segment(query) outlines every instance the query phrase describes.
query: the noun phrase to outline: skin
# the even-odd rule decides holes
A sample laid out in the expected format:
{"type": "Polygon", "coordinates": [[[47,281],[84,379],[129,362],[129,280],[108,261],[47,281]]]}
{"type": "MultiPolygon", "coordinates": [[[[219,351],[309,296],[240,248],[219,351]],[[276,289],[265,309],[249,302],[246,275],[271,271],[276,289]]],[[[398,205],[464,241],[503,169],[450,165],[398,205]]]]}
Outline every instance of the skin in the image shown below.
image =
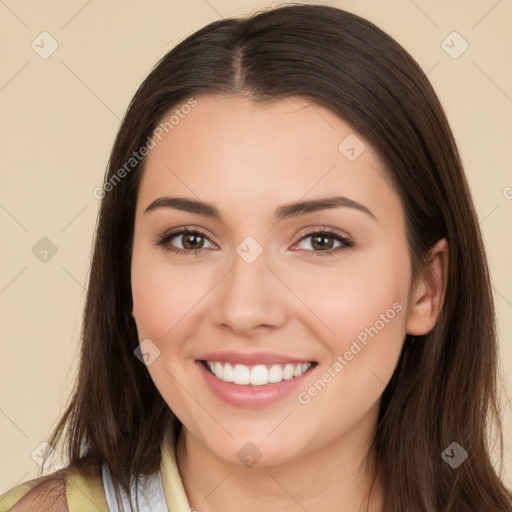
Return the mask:
{"type": "MultiPolygon", "coordinates": [[[[177,448],[178,464],[190,505],[200,512],[244,510],[342,510],[350,512],[364,509],[373,459],[370,452],[367,466],[363,465],[374,435],[380,398],[395,369],[406,333],[424,334],[434,327],[445,293],[448,251],[445,240],[438,242],[431,252],[430,266],[416,283],[411,282],[412,272],[405,231],[405,218],[399,197],[385,178],[386,170],[369,144],[359,135],[366,148],[355,161],[349,161],[337,148],[355,130],[331,112],[298,98],[258,104],[247,98],[228,96],[198,96],[198,103],[149,153],[140,187],[136,213],[132,263],[133,312],[140,340],[150,339],[161,353],[147,368],[158,389],[183,424],[177,448]],[[223,350],[246,353],[268,351],[318,362],[298,391],[307,391],[366,328],[375,324],[395,303],[402,308],[307,404],[300,403],[296,392],[272,405],[254,408],[237,407],[220,400],[208,387],[195,362],[204,353],[223,350]],[[282,204],[340,194],[366,206],[376,218],[350,206],[327,209],[275,222],[273,211],[282,204]],[[206,233],[199,256],[175,254],[154,243],[167,230],[183,227],[200,228],[206,233]],[[222,220],[171,208],[145,209],[161,196],[180,196],[210,202],[220,211],[222,220]],[[306,236],[326,228],[337,230],[354,241],[352,246],[327,256],[306,236]],[[248,235],[254,238],[264,250],[254,262],[248,264],[235,250],[248,235]],[[250,441],[262,455],[254,467],[242,465],[236,453],[250,441]]],[[[377,481],[369,510],[381,510],[382,489],[377,481]]],[[[168,245],[183,248],[184,237],[176,236],[168,245]]],[[[341,244],[329,237],[330,249],[341,244]]]]}

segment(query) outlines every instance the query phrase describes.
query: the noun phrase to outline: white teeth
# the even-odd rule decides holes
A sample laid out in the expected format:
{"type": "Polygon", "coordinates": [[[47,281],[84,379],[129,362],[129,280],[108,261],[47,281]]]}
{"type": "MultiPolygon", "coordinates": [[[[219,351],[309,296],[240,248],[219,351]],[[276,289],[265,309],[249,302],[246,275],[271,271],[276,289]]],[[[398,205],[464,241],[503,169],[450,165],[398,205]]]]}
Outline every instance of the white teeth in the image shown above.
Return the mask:
{"type": "Polygon", "coordinates": [[[294,369],[294,365],[292,364],[287,364],[284,369],[283,374],[283,378],[286,380],[290,380],[292,377],[293,379],[294,369]]]}
{"type": "Polygon", "coordinates": [[[281,382],[283,379],[283,372],[282,367],[276,364],[271,366],[269,373],[268,379],[270,383],[274,383],[281,382]]]}
{"type": "Polygon", "coordinates": [[[222,379],[226,382],[233,382],[234,380],[234,371],[232,366],[228,363],[226,363],[223,368],[222,373],[222,379]]]}
{"type": "Polygon", "coordinates": [[[221,363],[219,362],[215,362],[214,372],[221,380],[223,375],[223,367],[221,363]]]}
{"type": "Polygon", "coordinates": [[[276,383],[298,377],[304,373],[311,367],[311,363],[287,364],[276,364],[268,366],[262,364],[249,367],[241,364],[232,365],[228,363],[223,363],[216,361],[205,361],[213,374],[218,378],[226,382],[233,382],[238,385],[246,385],[259,386],[266,385],[270,383],[276,383]]]}
{"type": "MultiPolygon", "coordinates": [[[[235,384],[242,385],[246,385],[250,383],[250,369],[246,366],[238,364],[234,367],[233,377],[235,384]]],[[[217,377],[222,380],[222,375],[217,377]]],[[[217,365],[222,363],[216,363],[217,365]]]]}
{"type": "Polygon", "coordinates": [[[268,371],[264,365],[257,365],[252,367],[250,380],[250,385],[256,386],[268,384],[268,371]]]}

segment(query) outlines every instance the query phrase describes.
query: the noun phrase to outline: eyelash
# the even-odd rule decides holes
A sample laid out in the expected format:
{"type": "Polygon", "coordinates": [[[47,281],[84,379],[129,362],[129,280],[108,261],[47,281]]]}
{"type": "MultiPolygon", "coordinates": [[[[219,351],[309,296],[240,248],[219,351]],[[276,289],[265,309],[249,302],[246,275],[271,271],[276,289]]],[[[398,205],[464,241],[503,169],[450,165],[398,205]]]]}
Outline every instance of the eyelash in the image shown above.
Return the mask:
{"type": "MultiPolygon", "coordinates": [[[[325,256],[333,256],[340,252],[348,249],[354,246],[353,241],[336,230],[327,228],[322,229],[324,230],[312,231],[302,236],[297,243],[301,242],[305,239],[315,235],[326,235],[330,238],[333,238],[342,244],[335,248],[323,251],[305,250],[301,250],[311,254],[307,254],[308,257],[325,256]]],[[[158,238],[156,245],[160,246],[166,251],[181,255],[194,256],[199,256],[205,248],[187,250],[174,247],[168,243],[173,239],[178,236],[187,234],[198,235],[209,240],[208,236],[204,232],[197,228],[184,228],[177,231],[166,233],[158,238]]]]}

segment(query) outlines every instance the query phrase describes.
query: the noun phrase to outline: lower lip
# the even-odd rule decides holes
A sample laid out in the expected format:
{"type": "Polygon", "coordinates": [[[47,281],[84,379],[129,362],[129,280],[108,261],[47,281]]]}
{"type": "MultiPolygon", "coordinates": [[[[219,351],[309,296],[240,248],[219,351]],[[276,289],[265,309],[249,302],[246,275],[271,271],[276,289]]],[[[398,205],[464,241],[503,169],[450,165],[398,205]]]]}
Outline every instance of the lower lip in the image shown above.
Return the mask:
{"type": "Polygon", "coordinates": [[[304,382],[304,378],[310,374],[311,368],[301,375],[292,379],[260,386],[240,385],[229,383],[217,378],[208,370],[202,362],[198,361],[196,363],[212,391],[222,400],[232,405],[239,407],[256,407],[270,405],[284,399],[299,387],[304,382]]]}

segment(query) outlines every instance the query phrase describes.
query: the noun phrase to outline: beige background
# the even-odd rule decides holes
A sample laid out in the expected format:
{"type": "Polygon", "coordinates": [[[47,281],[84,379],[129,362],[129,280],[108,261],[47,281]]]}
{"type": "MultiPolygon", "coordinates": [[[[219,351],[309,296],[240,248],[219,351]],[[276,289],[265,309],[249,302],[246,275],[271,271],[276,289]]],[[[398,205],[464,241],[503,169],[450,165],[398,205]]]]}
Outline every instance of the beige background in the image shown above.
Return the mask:
{"type": "MultiPolygon", "coordinates": [[[[37,475],[37,462],[30,455],[46,439],[63,410],[76,374],[80,321],[98,203],[91,191],[100,184],[119,122],[136,88],[159,58],[185,36],[216,19],[250,12],[273,2],[222,0],[160,1],[30,1],[0,0],[0,43],[3,61],[0,69],[1,151],[0,223],[2,232],[2,262],[0,278],[1,343],[0,382],[0,492],[37,475]],[[48,237],[58,250],[45,264],[31,250],[42,237],[48,237]],[[39,52],[50,51],[52,42],[45,30],[58,44],[58,49],[44,60],[31,46],[32,41],[39,52]]],[[[370,19],[398,40],[420,63],[438,92],[456,136],[470,182],[489,253],[496,297],[504,374],[512,374],[512,169],[512,0],[444,1],[411,0],[379,1],[345,1],[329,2],[370,19]],[[458,58],[452,58],[441,45],[454,30],[470,45],[458,58]]],[[[506,413],[506,482],[512,487],[512,405],[503,399],[503,409],[506,413]]],[[[452,35],[443,46],[453,55],[463,48],[464,40],[452,35]]],[[[512,396],[512,380],[508,378],[508,396],[512,396]]]]}

